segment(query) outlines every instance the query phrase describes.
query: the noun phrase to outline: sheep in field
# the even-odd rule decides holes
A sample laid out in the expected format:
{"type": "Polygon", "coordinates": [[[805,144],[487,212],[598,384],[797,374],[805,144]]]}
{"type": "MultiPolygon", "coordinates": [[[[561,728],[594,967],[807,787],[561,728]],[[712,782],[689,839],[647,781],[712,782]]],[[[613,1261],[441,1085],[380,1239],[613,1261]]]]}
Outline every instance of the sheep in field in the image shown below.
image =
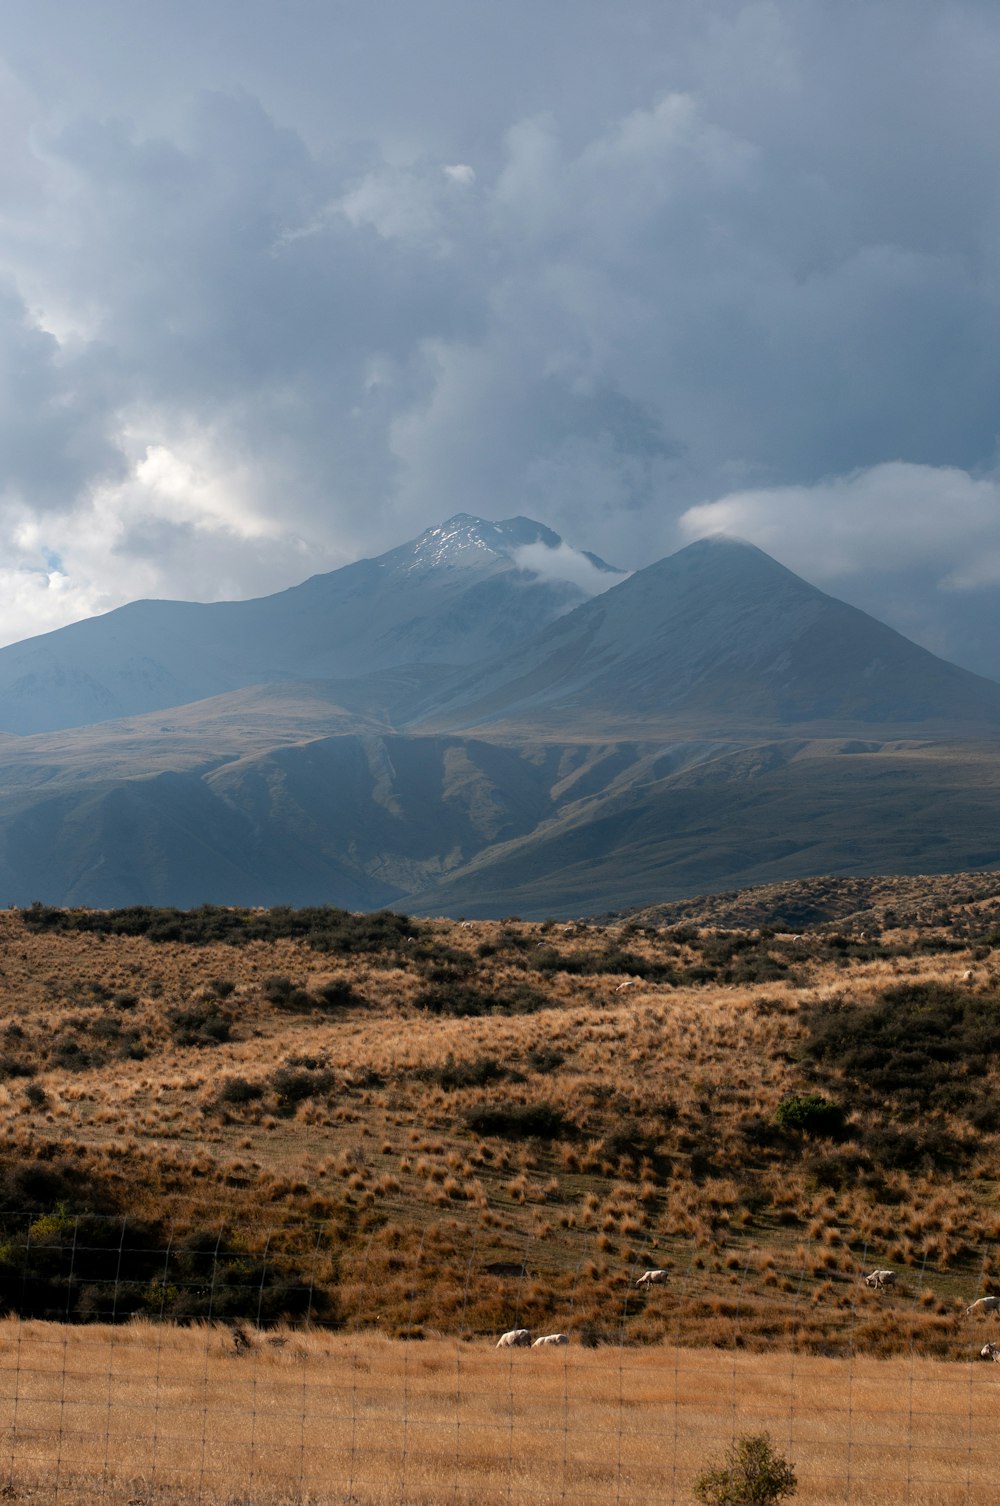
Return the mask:
{"type": "Polygon", "coordinates": [[[864,1284],[871,1289],[880,1291],[894,1286],[896,1281],[896,1274],[893,1270],[878,1269],[864,1277],[864,1284]]]}
{"type": "Polygon", "coordinates": [[[988,1341],[982,1348],[980,1352],[980,1357],[992,1359],[995,1362],[1000,1363],[1000,1346],[999,1346],[988,1341]]]}
{"type": "Polygon", "coordinates": [[[535,1339],[531,1347],[538,1347],[552,1345],[565,1345],[569,1343],[568,1336],[561,1333],[557,1333],[538,1337],[540,1338],[535,1339]]]}
{"type": "Polygon", "coordinates": [[[530,1330],[520,1328],[511,1330],[503,1334],[498,1341],[496,1347],[529,1347],[532,1342],[532,1336],[530,1330]]]}
{"type": "Polygon", "coordinates": [[[976,1313],[980,1313],[984,1315],[991,1313],[995,1316],[1000,1306],[1000,1297],[994,1296],[984,1296],[971,1304],[965,1311],[965,1316],[970,1316],[976,1313]]]}
{"type": "Polygon", "coordinates": [[[668,1279],[668,1271],[661,1269],[649,1269],[635,1281],[636,1286],[642,1286],[649,1287],[653,1285],[666,1283],[668,1279]]]}

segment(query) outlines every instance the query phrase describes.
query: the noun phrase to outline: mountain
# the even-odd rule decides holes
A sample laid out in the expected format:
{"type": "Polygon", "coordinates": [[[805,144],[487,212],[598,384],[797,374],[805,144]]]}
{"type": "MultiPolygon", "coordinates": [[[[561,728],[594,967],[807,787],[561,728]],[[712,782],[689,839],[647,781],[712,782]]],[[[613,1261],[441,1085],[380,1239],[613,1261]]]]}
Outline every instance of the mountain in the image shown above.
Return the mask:
{"type": "Polygon", "coordinates": [[[737,540],[713,536],[645,568],[541,630],[529,640],[475,668],[428,701],[419,720],[433,728],[496,727],[589,731],[636,736],[638,728],[694,726],[702,733],[818,724],[838,727],[1000,727],[1000,686],[932,655],[868,615],[818,590],[757,548],[737,540]]]}
{"type": "Polygon", "coordinates": [[[389,904],[424,913],[567,915],[649,904],[696,893],[821,874],[927,873],[1000,866],[1000,687],[932,656],[874,619],[819,591],[749,544],[705,539],[624,579],[594,557],[572,553],[569,572],[610,587],[596,596],[559,578],[568,552],[554,533],[524,518],[495,524],[461,514],[397,549],[256,602],[217,604],[145,603],[0,651],[0,807],[0,901],[87,904],[334,903],[356,910],[389,904]]]}
{"type": "MultiPolygon", "coordinates": [[[[171,601],[140,601],[88,620],[0,649],[0,730],[23,734],[86,725],[173,707],[258,684],[291,679],[352,679],[414,666],[412,674],[396,681],[390,705],[401,706],[453,667],[467,665],[519,641],[587,598],[581,586],[518,565],[519,553],[533,548],[556,559],[567,546],[550,530],[521,516],[496,523],[461,513],[376,559],[362,560],[269,597],[246,601],[205,604],[171,601]]],[[[621,575],[595,556],[581,556],[597,588],[621,575]]]]}

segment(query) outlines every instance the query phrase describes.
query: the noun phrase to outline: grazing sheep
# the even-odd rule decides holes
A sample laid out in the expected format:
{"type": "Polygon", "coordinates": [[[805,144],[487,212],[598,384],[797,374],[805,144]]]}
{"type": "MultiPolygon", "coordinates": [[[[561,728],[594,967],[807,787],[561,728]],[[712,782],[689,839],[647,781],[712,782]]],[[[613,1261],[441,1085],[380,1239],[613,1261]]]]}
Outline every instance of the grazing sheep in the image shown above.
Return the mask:
{"type": "Polygon", "coordinates": [[[569,1343],[568,1336],[561,1333],[546,1335],[535,1339],[531,1347],[536,1347],[552,1345],[565,1345],[569,1343]]]}
{"type": "Polygon", "coordinates": [[[972,968],[968,968],[961,973],[960,977],[960,981],[965,984],[972,984],[975,980],[975,973],[972,968]]]}
{"type": "Polygon", "coordinates": [[[980,1357],[985,1358],[989,1358],[996,1362],[1000,1363],[1000,1346],[999,1346],[988,1341],[982,1348],[980,1352],[980,1357]]]}
{"type": "Polygon", "coordinates": [[[989,1295],[974,1301],[965,1311],[965,1316],[970,1316],[978,1312],[984,1315],[991,1313],[996,1315],[1000,1306],[1000,1297],[989,1295]]]}
{"type": "Polygon", "coordinates": [[[498,1341],[496,1347],[529,1347],[532,1343],[531,1331],[523,1328],[511,1330],[503,1334],[498,1341]]]}
{"type": "Polygon", "coordinates": [[[661,1269],[649,1269],[635,1281],[636,1286],[644,1286],[648,1287],[657,1284],[663,1284],[667,1282],[668,1278],[668,1271],[661,1269]]]}
{"type": "Polygon", "coordinates": [[[878,1269],[864,1277],[864,1284],[869,1288],[880,1291],[894,1286],[896,1282],[896,1274],[893,1270],[878,1269]]]}

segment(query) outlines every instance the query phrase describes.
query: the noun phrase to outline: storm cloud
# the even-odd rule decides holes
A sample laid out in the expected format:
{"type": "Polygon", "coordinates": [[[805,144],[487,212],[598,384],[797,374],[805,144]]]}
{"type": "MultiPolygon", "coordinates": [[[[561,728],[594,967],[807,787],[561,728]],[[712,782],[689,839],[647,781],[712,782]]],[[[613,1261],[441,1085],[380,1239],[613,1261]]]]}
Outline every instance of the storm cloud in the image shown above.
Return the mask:
{"type": "Polygon", "coordinates": [[[1000,384],[1000,15],[988,4],[789,0],[611,7],[593,0],[486,7],[453,0],[291,5],[102,0],[84,8],[17,0],[8,9],[0,92],[6,146],[0,188],[0,638],[5,642],[145,594],[214,599],[259,594],[392,545],[459,510],[496,518],[524,512],[627,569],[721,527],[754,540],[793,568],[959,661],[1000,677],[1000,489],[996,449],[1000,384]]]}

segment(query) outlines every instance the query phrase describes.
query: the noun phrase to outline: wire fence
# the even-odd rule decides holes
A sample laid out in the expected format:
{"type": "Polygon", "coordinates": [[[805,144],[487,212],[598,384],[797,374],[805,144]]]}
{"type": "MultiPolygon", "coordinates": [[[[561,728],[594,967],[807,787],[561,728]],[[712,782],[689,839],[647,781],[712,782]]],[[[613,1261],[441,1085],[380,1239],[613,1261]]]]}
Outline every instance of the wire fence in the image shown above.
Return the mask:
{"type": "MultiPolygon", "coordinates": [[[[460,1317],[447,1333],[415,1321],[439,1277],[427,1231],[399,1255],[408,1285],[409,1314],[391,1336],[322,1300],[330,1253],[322,1225],[307,1231],[292,1251],[286,1229],[255,1233],[254,1248],[236,1230],[188,1241],[135,1244],[126,1221],[60,1213],[5,1227],[0,1268],[0,1499],[146,1506],[169,1502],[237,1506],[319,1503],[448,1506],[640,1506],[690,1502],[698,1472],[721,1461],[731,1440],[762,1431],[796,1470],[798,1500],[813,1503],[978,1503],[995,1495],[994,1436],[1000,1400],[1000,1370],[979,1357],[994,1324],[955,1314],[951,1357],[924,1354],[912,1338],[887,1358],[875,1358],[858,1343],[872,1299],[858,1281],[843,1283],[837,1353],[821,1354],[800,1342],[814,1304],[807,1272],[785,1271],[780,1328],[769,1345],[746,1344],[750,1253],[728,1287],[726,1337],[705,1348],[682,1345],[686,1312],[704,1286],[703,1261],[675,1262],[668,1282],[641,1289],[630,1269],[598,1343],[580,1320],[587,1259],[561,1278],[566,1297],[557,1324],[567,1343],[497,1348],[498,1333],[475,1332],[469,1318],[484,1282],[499,1293],[509,1330],[520,1328],[530,1282],[545,1281],[545,1245],[526,1240],[510,1261],[485,1260],[472,1248],[465,1259],[460,1317]],[[658,1343],[633,1343],[630,1318],[656,1303],[666,1316],[658,1343]]],[[[916,1269],[899,1292],[883,1296],[901,1323],[919,1308],[925,1273],[916,1269]]],[[[351,1278],[362,1290],[378,1283],[371,1235],[351,1278]]]]}

